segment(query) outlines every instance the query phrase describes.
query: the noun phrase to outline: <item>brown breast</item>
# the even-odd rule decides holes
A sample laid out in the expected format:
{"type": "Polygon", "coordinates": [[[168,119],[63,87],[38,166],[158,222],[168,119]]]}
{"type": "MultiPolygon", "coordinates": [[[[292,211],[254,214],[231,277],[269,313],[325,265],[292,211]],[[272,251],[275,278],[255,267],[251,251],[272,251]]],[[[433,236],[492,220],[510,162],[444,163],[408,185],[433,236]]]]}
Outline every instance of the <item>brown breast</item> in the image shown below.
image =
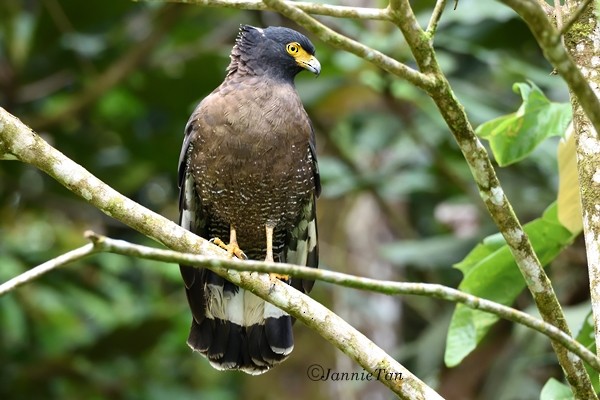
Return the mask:
{"type": "Polygon", "coordinates": [[[246,77],[243,82],[227,81],[204,100],[195,111],[192,118],[196,133],[190,160],[192,171],[203,207],[213,222],[209,231],[227,240],[230,223],[236,228],[240,246],[245,252],[263,251],[265,246],[265,224],[276,226],[274,249],[283,246],[284,235],[296,222],[303,206],[314,191],[314,173],[309,144],[311,125],[293,85],[258,79],[250,79],[246,77]]]}

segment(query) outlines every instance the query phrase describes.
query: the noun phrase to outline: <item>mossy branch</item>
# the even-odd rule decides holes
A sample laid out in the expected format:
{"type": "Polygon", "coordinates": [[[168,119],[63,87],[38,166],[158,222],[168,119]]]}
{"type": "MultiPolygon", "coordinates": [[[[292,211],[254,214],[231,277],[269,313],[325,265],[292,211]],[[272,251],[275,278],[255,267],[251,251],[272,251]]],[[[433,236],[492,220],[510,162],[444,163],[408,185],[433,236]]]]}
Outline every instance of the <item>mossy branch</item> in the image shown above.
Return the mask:
{"type": "MultiPolygon", "coordinates": [[[[582,101],[572,91],[571,96],[571,102],[573,109],[573,121],[576,146],[578,178],[579,183],[588,270],[592,310],[594,316],[596,344],[600,343],[600,226],[600,211],[597,206],[600,202],[600,178],[598,166],[600,165],[600,136],[585,112],[582,101]]],[[[600,78],[597,73],[600,50],[597,45],[600,38],[598,14],[598,2],[591,3],[586,0],[571,2],[571,14],[566,16],[571,23],[572,29],[566,29],[567,25],[563,26],[562,31],[566,31],[564,40],[565,45],[581,71],[584,72],[589,82],[596,89],[600,83],[600,78]]],[[[600,346],[596,345],[596,352],[600,355],[600,346]]]]}

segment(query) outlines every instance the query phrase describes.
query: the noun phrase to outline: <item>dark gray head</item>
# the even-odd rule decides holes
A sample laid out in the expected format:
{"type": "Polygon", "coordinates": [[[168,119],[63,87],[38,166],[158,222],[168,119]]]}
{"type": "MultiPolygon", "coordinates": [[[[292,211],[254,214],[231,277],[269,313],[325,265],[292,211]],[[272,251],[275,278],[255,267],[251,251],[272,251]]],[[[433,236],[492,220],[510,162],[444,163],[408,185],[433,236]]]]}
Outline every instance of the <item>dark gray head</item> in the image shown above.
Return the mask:
{"type": "Polygon", "coordinates": [[[228,74],[230,75],[236,72],[253,75],[266,75],[273,78],[293,81],[296,74],[304,69],[308,70],[318,75],[321,69],[319,61],[314,57],[315,47],[307,37],[291,29],[282,27],[270,27],[263,29],[242,24],[234,47],[231,53],[231,62],[228,68],[228,74]]]}

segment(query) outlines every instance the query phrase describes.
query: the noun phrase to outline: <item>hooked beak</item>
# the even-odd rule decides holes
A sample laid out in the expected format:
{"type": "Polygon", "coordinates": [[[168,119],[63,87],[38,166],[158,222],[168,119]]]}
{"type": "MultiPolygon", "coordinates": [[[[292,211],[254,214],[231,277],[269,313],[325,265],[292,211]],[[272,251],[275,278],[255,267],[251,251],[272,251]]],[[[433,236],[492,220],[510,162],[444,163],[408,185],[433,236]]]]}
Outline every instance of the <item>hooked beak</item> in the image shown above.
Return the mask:
{"type": "Polygon", "coordinates": [[[320,63],[316,57],[301,49],[300,54],[295,57],[296,63],[301,67],[311,72],[317,76],[321,73],[321,67],[320,63]]]}
{"type": "Polygon", "coordinates": [[[303,61],[300,64],[301,66],[314,74],[318,77],[321,71],[321,67],[320,63],[316,57],[312,56],[307,60],[303,61]]]}

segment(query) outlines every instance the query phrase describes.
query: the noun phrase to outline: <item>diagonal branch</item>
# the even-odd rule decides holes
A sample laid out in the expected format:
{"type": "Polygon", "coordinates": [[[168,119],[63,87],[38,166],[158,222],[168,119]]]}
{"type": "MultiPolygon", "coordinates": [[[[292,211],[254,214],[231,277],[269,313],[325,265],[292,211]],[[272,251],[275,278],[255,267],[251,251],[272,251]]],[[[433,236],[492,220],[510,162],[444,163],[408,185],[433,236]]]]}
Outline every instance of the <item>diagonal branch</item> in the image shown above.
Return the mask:
{"type": "MultiPolygon", "coordinates": [[[[596,348],[596,352],[600,355],[600,289],[600,223],[600,210],[598,206],[600,198],[598,167],[600,163],[600,136],[587,117],[583,109],[583,102],[571,93],[571,103],[573,110],[573,120],[579,188],[582,212],[592,311],[594,316],[596,348]]],[[[597,44],[600,37],[598,11],[600,5],[597,1],[592,4],[586,0],[571,1],[568,7],[571,11],[569,22],[577,18],[575,27],[570,30],[564,29],[565,33],[564,42],[569,52],[577,62],[578,67],[586,76],[591,86],[597,90],[600,79],[597,73],[600,50],[597,44]]]]}
{"type": "MultiPolygon", "coordinates": [[[[449,83],[438,64],[432,44],[423,33],[417,22],[408,0],[394,0],[395,6],[393,10],[394,21],[402,32],[421,70],[437,77],[440,86],[427,92],[435,103],[455,138],[470,168],[484,202],[490,214],[503,236],[527,284],[529,290],[543,319],[570,335],[570,331],[552,285],[535,252],[533,247],[502,188],[486,151],[476,136],[463,107],[455,96],[449,83]]],[[[566,349],[552,341],[553,348],[576,397],[590,399],[597,398],[583,364],[580,360],[573,360],[566,349]]],[[[536,5],[544,17],[542,9],[536,5]]]]}
{"type": "MultiPolygon", "coordinates": [[[[23,162],[30,164],[47,173],[68,189],[108,215],[174,250],[222,258],[227,255],[223,250],[148,209],[123,196],[51,146],[15,117],[0,107],[0,159],[12,156],[23,162]]],[[[402,399],[442,399],[437,393],[366,337],[338,316],[316,301],[278,280],[272,280],[266,275],[215,268],[214,271],[231,282],[274,304],[316,331],[363,367],[368,372],[375,376],[385,371],[402,375],[402,379],[382,379],[379,381],[389,388],[402,399]]]]}
{"type": "Polygon", "coordinates": [[[143,207],[114,190],[82,167],[51,146],[18,119],[0,107],[0,159],[14,158],[31,165],[45,172],[75,194],[106,214],[122,222],[145,235],[153,238],[168,247],[217,257],[223,256],[225,252],[209,242],[196,236],[161,216],[143,207]]]}

